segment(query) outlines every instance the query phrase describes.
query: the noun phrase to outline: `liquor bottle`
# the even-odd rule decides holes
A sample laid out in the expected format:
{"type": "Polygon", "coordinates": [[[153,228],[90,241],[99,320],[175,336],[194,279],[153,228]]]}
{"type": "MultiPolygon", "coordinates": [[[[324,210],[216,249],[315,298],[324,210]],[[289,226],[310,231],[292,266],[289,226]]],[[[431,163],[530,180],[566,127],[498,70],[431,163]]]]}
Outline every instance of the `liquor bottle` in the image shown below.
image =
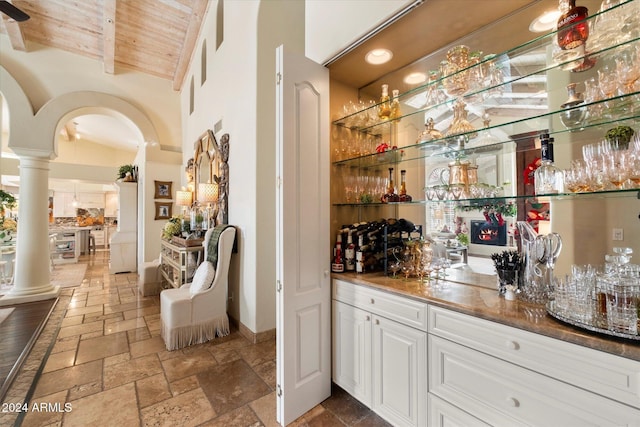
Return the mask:
{"type": "Polygon", "coordinates": [[[388,93],[388,85],[383,83],[382,88],[382,93],[379,106],[378,104],[378,117],[382,120],[388,120],[391,113],[391,108],[390,99],[388,93]]]}
{"type": "Polygon", "coordinates": [[[355,271],[355,246],[353,242],[352,236],[352,232],[350,230],[347,238],[347,244],[345,250],[345,267],[346,271],[355,271]]]}
{"type": "Polygon", "coordinates": [[[389,179],[388,183],[387,192],[382,196],[382,200],[380,200],[384,203],[394,202],[398,202],[399,201],[399,197],[395,192],[395,185],[393,179],[393,172],[394,168],[389,168],[389,179]]]}
{"type": "Polygon", "coordinates": [[[555,166],[553,162],[553,143],[554,139],[548,137],[548,133],[541,136],[541,164],[535,171],[534,179],[535,185],[535,191],[536,195],[543,194],[557,194],[563,192],[563,176],[562,171],[555,166]]]}
{"type": "Polygon", "coordinates": [[[364,235],[360,234],[358,238],[358,246],[357,244],[355,259],[356,257],[356,263],[355,267],[356,269],[356,273],[364,273],[364,252],[365,248],[364,241],[364,235]]]}
{"type": "Polygon", "coordinates": [[[342,236],[340,233],[337,235],[336,244],[334,250],[334,259],[331,265],[331,270],[335,273],[340,273],[344,272],[344,264],[341,244],[342,240],[342,236]]]}
{"type": "Polygon", "coordinates": [[[576,7],[575,0],[559,0],[559,9],[561,13],[557,23],[557,39],[559,47],[563,50],[569,50],[574,49],[585,44],[589,34],[589,25],[586,19],[588,16],[588,9],[583,6],[576,7]]]}
{"type": "Polygon", "coordinates": [[[392,98],[390,106],[390,119],[394,119],[399,122],[402,115],[401,110],[399,99],[399,90],[395,89],[392,92],[392,98]]]}
{"type": "Polygon", "coordinates": [[[401,184],[399,192],[399,201],[402,202],[410,202],[412,201],[412,197],[406,193],[406,170],[401,170],[401,184]]]}

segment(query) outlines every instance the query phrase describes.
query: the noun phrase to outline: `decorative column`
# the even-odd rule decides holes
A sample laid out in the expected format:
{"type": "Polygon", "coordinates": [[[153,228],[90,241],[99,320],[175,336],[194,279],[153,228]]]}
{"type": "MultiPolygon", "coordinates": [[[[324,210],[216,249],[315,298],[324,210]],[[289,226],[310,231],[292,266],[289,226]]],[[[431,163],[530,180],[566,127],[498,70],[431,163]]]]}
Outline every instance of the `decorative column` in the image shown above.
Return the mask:
{"type": "Polygon", "coordinates": [[[50,282],[50,272],[48,208],[48,181],[49,159],[20,156],[20,191],[18,217],[18,226],[14,283],[13,287],[4,297],[0,298],[0,306],[28,302],[39,301],[57,297],[59,293],[59,287],[53,287],[50,282]]]}

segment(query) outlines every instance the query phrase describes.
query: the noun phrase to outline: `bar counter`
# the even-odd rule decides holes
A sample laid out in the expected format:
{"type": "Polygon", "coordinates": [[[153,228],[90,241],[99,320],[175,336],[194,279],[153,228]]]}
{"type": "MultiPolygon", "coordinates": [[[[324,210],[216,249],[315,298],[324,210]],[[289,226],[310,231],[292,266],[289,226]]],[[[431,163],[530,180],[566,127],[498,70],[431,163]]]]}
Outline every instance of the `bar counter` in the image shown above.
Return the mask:
{"type": "Polygon", "coordinates": [[[459,312],[568,342],[635,360],[640,362],[640,341],[615,337],[586,330],[558,321],[549,315],[543,305],[532,304],[517,300],[510,302],[499,296],[496,288],[496,276],[474,274],[473,282],[462,272],[447,272],[447,280],[439,279],[441,287],[437,288],[421,283],[415,277],[406,281],[399,274],[397,278],[388,277],[381,273],[368,273],[364,274],[346,273],[332,274],[332,278],[403,296],[459,312]],[[452,280],[466,281],[468,283],[478,283],[479,286],[459,283],[452,280]]]}

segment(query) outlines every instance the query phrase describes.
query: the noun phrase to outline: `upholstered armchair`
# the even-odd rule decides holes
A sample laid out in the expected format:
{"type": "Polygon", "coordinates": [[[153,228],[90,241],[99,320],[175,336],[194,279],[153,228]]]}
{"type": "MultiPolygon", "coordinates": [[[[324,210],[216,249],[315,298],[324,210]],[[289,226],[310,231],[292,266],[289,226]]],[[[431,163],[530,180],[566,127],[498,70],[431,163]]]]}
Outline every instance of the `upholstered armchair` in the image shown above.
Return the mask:
{"type": "Polygon", "coordinates": [[[204,252],[204,260],[197,269],[192,282],[184,285],[177,289],[167,289],[162,291],[160,295],[161,309],[161,334],[165,343],[167,350],[174,350],[194,344],[204,343],[218,336],[224,336],[229,334],[229,323],[227,313],[228,275],[231,255],[234,244],[236,230],[233,226],[221,225],[207,231],[203,240],[204,252]]]}

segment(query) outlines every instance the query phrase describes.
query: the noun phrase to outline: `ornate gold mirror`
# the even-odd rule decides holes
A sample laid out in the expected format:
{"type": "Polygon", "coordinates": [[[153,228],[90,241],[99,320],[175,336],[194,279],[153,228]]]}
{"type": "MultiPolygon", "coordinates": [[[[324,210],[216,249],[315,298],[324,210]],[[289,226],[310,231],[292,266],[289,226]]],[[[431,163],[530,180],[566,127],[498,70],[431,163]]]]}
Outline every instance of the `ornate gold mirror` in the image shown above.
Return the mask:
{"type": "Polygon", "coordinates": [[[193,199],[203,206],[210,205],[214,208],[215,224],[228,224],[228,166],[229,144],[229,135],[224,133],[219,144],[211,130],[207,130],[194,144],[193,170],[194,184],[193,189],[194,195],[193,199]]]}

